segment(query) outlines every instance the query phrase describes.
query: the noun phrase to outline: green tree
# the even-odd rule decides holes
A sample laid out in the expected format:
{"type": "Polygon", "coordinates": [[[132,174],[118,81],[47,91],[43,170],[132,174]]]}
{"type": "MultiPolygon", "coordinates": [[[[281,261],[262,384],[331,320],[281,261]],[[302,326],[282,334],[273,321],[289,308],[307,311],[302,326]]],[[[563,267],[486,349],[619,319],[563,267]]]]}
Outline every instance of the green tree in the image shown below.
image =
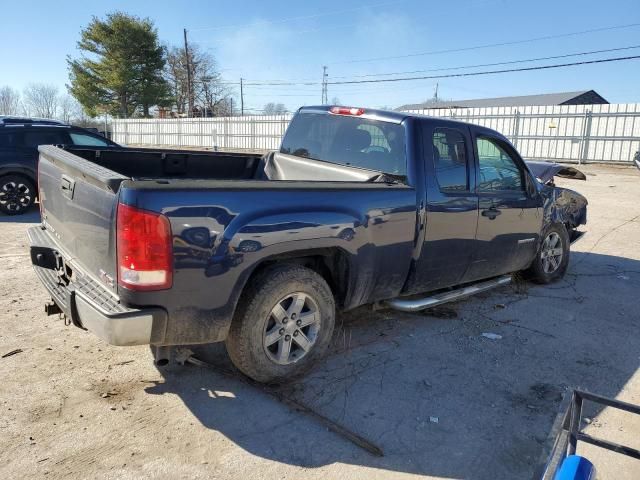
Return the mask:
{"type": "Polygon", "coordinates": [[[115,12],[107,15],[104,20],[94,17],[90,23],[81,33],[81,37],[77,45],[82,55],[77,59],[68,58],[70,80],[69,91],[80,103],[87,114],[94,116],[103,111],[115,116],[128,117],[141,114],[147,117],[152,106],[166,106],[172,104],[169,87],[162,74],[166,63],[164,50],[159,43],[157,31],[150,19],[143,19],[120,12],[115,12]]]}

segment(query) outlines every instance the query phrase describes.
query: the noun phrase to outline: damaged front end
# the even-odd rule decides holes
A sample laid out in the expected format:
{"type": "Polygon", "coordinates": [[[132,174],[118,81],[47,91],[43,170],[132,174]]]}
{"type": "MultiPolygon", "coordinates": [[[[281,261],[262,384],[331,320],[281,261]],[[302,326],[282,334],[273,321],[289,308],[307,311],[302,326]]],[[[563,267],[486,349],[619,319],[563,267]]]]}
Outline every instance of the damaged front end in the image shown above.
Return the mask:
{"type": "Polygon", "coordinates": [[[563,223],[566,228],[572,244],[586,233],[578,230],[578,226],[586,224],[588,200],[579,193],[570,189],[556,186],[554,182],[554,176],[579,180],[586,180],[586,176],[574,167],[548,162],[526,162],[539,183],[539,191],[544,201],[543,205],[544,225],[548,225],[552,223],[563,223]]]}
{"type": "Polygon", "coordinates": [[[543,209],[544,215],[544,224],[547,225],[551,223],[560,223],[564,224],[568,232],[571,243],[575,242],[586,233],[578,230],[578,226],[586,224],[587,220],[587,207],[588,203],[586,198],[580,194],[572,190],[552,185],[542,185],[541,194],[544,199],[543,209]]]}

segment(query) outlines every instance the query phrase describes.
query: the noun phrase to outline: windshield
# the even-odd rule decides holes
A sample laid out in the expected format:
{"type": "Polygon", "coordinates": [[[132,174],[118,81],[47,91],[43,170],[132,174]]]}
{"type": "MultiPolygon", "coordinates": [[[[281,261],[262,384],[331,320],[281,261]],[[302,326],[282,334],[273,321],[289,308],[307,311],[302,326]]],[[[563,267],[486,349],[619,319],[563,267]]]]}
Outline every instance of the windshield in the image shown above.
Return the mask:
{"type": "Polygon", "coordinates": [[[325,161],[338,164],[374,170],[403,177],[406,176],[406,163],[404,129],[401,125],[354,116],[308,113],[301,113],[296,115],[291,123],[283,140],[280,152],[301,157],[325,161]]]}

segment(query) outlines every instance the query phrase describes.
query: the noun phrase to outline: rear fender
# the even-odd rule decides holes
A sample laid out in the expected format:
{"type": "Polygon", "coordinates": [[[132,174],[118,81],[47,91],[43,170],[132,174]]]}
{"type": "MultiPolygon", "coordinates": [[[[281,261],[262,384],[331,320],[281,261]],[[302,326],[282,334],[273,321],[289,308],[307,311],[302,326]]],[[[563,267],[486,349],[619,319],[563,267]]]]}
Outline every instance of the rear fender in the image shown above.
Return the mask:
{"type": "Polygon", "coordinates": [[[343,286],[345,306],[359,302],[370,294],[373,287],[373,274],[375,259],[366,219],[361,219],[349,212],[339,211],[306,211],[282,213],[255,217],[244,223],[241,215],[228,225],[206,270],[206,276],[217,276],[242,263],[246,265],[243,277],[238,279],[234,292],[241,292],[246,282],[256,268],[265,263],[312,256],[325,256],[334,251],[340,251],[340,257],[346,259],[348,275],[343,286]],[[358,283],[353,277],[358,272],[358,283]]]}

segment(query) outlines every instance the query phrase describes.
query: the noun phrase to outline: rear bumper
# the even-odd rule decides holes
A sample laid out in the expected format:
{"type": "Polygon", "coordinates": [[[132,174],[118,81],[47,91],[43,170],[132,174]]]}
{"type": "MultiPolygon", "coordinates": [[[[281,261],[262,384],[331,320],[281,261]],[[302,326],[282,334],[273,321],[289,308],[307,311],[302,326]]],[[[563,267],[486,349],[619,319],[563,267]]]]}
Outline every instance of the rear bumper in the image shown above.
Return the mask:
{"type": "Polygon", "coordinates": [[[38,277],[64,315],[75,325],[91,332],[109,344],[120,346],[152,344],[162,343],[164,333],[166,329],[167,315],[165,310],[157,307],[134,309],[122,305],[117,298],[102,285],[82,272],[72,263],[64,263],[74,271],[70,280],[66,275],[66,268],[56,268],[64,257],[46,231],[38,226],[28,229],[32,264],[38,277]]]}

